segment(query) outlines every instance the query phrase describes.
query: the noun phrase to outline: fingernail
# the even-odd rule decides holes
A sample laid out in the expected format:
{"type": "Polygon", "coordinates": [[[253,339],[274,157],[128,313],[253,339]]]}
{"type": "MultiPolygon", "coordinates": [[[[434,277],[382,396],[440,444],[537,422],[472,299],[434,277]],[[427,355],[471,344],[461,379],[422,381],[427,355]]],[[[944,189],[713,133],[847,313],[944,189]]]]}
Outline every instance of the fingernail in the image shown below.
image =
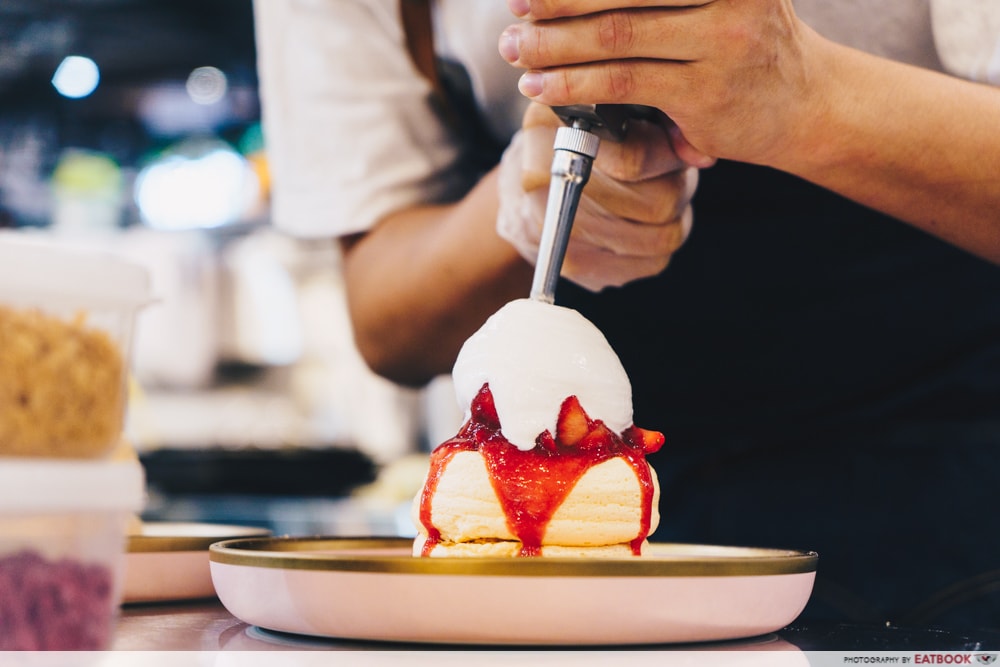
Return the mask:
{"type": "Polygon", "coordinates": [[[509,26],[501,35],[499,42],[499,50],[500,54],[507,62],[512,63],[517,62],[519,55],[519,31],[517,26],[509,26]]]}
{"type": "Polygon", "coordinates": [[[518,86],[520,93],[529,98],[534,98],[542,93],[542,73],[530,71],[523,74],[520,78],[518,86]]]}
{"type": "Polygon", "coordinates": [[[529,0],[508,0],[508,7],[513,14],[518,17],[523,17],[529,13],[530,7],[529,0]]]}

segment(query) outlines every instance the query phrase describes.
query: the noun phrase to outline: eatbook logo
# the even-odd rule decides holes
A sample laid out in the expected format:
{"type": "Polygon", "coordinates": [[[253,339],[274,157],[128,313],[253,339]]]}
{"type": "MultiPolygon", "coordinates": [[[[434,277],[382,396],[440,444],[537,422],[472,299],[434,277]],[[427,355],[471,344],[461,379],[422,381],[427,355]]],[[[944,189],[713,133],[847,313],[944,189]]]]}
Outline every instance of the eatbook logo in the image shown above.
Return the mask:
{"type": "Polygon", "coordinates": [[[985,665],[991,665],[996,662],[997,658],[997,654],[991,654],[975,654],[975,659],[978,664],[985,665]]]}

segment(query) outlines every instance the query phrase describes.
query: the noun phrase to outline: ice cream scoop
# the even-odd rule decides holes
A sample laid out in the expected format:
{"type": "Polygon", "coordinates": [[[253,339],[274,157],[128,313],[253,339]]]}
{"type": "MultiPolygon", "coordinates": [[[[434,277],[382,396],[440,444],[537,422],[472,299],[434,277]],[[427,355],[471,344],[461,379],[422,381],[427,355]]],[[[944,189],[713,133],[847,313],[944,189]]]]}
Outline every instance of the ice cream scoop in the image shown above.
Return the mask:
{"type": "Polygon", "coordinates": [[[602,138],[620,141],[625,137],[630,119],[650,116],[656,109],[635,105],[573,105],[552,107],[554,111],[567,125],[558,129],[555,136],[550,186],[530,295],[531,299],[554,304],[556,289],[574,220],[584,187],[588,181],[602,138]]]}

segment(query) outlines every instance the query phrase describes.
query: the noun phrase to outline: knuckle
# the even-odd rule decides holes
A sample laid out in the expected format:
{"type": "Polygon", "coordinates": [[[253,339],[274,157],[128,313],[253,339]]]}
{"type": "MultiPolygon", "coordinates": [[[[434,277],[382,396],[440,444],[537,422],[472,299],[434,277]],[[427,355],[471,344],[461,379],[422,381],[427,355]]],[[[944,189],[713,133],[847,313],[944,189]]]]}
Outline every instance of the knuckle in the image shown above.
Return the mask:
{"type": "Polygon", "coordinates": [[[668,257],[682,245],[685,235],[680,216],[672,216],[670,220],[656,225],[647,225],[643,237],[642,254],[651,258],[659,258],[668,257]]]}
{"type": "Polygon", "coordinates": [[[686,183],[682,172],[675,172],[653,180],[655,187],[650,195],[645,198],[646,206],[645,215],[647,223],[660,225],[661,230],[665,230],[675,226],[686,204],[686,183]]]}
{"type": "Polygon", "coordinates": [[[551,34],[547,29],[536,27],[530,31],[531,38],[528,44],[528,54],[532,53],[539,59],[545,61],[551,60],[553,53],[551,34]]]}
{"type": "Polygon", "coordinates": [[[551,73],[551,79],[546,82],[546,93],[551,92],[553,103],[570,100],[574,99],[575,87],[572,79],[568,70],[559,70],[551,73]]]}
{"type": "Polygon", "coordinates": [[[628,182],[637,182],[642,180],[648,176],[647,169],[647,163],[648,157],[645,150],[641,149],[625,151],[618,168],[620,178],[628,182]]]}
{"type": "Polygon", "coordinates": [[[680,248],[686,239],[685,229],[679,217],[673,222],[665,227],[664,242],[663,249],[668,257],[680,248]]]}
{"type": "Polygon", "coordinates": [[[625,61],[615,61],[608,64],[605,71],[606,79],[606,84],[609,96],[608,102],[614,103],[623,101],[627,99],[636,91],[637,85],[634,71],[625,61]]]}
{"type": "Polygon", "coordinates": [[[657,240],[662,245],[666,231],[673,225],[669,224],[677,217],[676,206],[676,198],[672,196],[664,196],[649,199],[645,212],[643,222],[656,227],[659,238],[657,240]]]}
{"type": "Polygon", "coordinates": [[[658,261],[668,257],[676,250],[677,246],[673,239],[674,234],[669,229],[674,225],[669,225],[658,229],[655,237],[651,236],[648,240],[647,245],[643,248],[642,257],[648,261],[658,261]]]}
{"type": "Polygon", "coordinates": [[[675,226],[672,223],[676,221],[679,215],[678,208],[678,198],[675,191],[672,191],[669,196],[662,197],[652,213],[655,216],[654,221],[662,224],[665,230],[675,226]]]}
{"type": "Polygon", "coordinates": [[[551,48],[548,33],[544,28],[529,24],[520,26],[519,33],[518,63],[523,67],[530,68],[538,65],[551,55],[551,48]]]}
{"type": "Polygon", "coordinates": [[[633,17],[630,13],[622,11],[609,11],[599,17],[597,24],[598,45],[604,50],[613,55],[620,55],[627,52],[634,46],[636,38],[636,27],[633,17]]]}
{"type": "Polygon", "coordinates": [[[611,144],[598,155],[596,166],[604,173],[608,175],[611,179],[625,183],[632,183],[643,179],[646,169],[646,156],[643,148],[636,146],[627,146],[623,144],[611,144]]]}

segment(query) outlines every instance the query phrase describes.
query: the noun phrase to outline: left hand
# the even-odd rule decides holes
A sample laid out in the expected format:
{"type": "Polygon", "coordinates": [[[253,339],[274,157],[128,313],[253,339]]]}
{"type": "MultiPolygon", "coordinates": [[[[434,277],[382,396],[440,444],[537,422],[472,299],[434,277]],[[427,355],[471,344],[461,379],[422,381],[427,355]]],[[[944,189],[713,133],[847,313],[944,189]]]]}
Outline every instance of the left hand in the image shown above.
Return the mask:
{"type": "MultiPolygon", "coordinates": [[[[691,199],[697,186],[698,170],[678,159],[672,147],[673,127],[663,119],[634,121],[624,142],[602,141],[588,184],[582,192],[562,269],[563,277],[594,292],[661,273],[688,236],[692,223],[691,199]]],[[[521,128],[504,154],[499,167],[497,234],[510,243],[529,263],[536,263],[546,207],[555,133],[563,125],[550,108],[532,103],[526,111],[521,128]]]]}

